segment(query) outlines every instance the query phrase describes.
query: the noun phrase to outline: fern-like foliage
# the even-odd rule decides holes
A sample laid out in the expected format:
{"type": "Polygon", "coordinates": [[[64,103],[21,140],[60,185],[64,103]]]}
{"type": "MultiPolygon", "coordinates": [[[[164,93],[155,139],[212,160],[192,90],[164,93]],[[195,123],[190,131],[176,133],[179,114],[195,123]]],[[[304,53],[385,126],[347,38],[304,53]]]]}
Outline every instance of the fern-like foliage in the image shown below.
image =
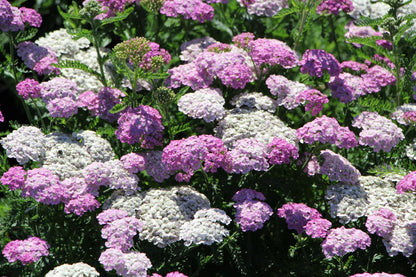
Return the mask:
{"type": "Polygon", "coordinates": [[[101,80],[101,76],[100,73],[89,67],[85,64],[79,61],[73,60],[62,60],[56,66],[59,68],[69,68],[81,70],[85,72],[87,72],[93,75],[99,80],[101,80]]]}
{"type": "Polygon", "coordinates": [[[376,26],[380,25],[384,23],[386,18],[388,18],[388,15],[386,15],[386,16],[378,18],[363,17],[354,21],[354,25],[361,27],[364,26],[376,26]]]}
{"type": "Polygon", "coordinates": [[[125,19],[133,12],[134,8],[135,7],[131,7],[127,9],[126,9],[122,12],[117,14],[117,15],[113,17],[105,18],[99,21],[101,27],[108,24],[117,22],[121,21],[125,19]]]}
{"type": "Polygon", "coordinates": [[[294,13],[298,13],[299,12],[299,8],[295,7],[296,8],[287,8],[281,9],[278,13],[273,16],[273,18],[274,18],[278,19],[276,18],[286,17],[286,16],[294,13]]]}
{"type": "Polygon", "coordinates": [[[38,29],[36,28],[28,28],[23,31],[24,32],[19,32],[17,36],[16,37],[16,43],[20,43],[31,39],[35,37],[38,31],[38,29]]]}

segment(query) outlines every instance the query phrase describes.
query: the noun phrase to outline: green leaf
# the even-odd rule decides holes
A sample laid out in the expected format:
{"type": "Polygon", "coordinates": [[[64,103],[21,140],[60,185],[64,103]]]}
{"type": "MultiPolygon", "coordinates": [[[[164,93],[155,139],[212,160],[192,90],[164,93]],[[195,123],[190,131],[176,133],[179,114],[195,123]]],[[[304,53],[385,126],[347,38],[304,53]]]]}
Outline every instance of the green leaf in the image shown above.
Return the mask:
{"type": "Polygon", "coordinates": [[[113,107],[110,111],[111,114],[114,114],[122,111],[128,107],[126,105],[121,103],[122,104],[118,104],[113,107]]]}
{"type": "Polygon", "coordinates": [[[38,30],[37,28],[28,28],[21,32],[20,31],[16,37],[16,43],[20,43],[31,39],[37,34],[38,30]]]}
{"type": "Polygon", "coordinates": [[[64,12],[60,7],[58,4],[57,8],[60,15],[66,20],[76,19],[80,20],[85,19],[84,17],[78,14],[68,13],[64,12]]]}
{"type": "Polygon", "coordinates": [[[101,80],[101,74],[96,71],[90,68],[86,65],[78,61],[72,60],[62,60],[56,66],[59,68],[69,68],[78,69],[89,73],[93,75],[98,79],[101,80]]]}
{"type": "Polygon", "coordinates": [[[86,38],[92,43],[94,42],[94,38],[92,34],[92,32],[91,30],[83,29],[79,30],[81,31],[77,31],[73,29],[71,30],[67,30],[67,32],[71,35],[72,35],[74,40],[77,40],[81,38],[86,38]]]}
{"type": "Polygon", "coordinates": [[[227,25],[220,21],[216,19],[213,19],[211,22],[213,27],[218,30],[226,33],[231,37],[233,37],[233,33],[232,31],[227,25]]]}
{"type": "Polygon", "coordinates": [[[300,11],[299,8],[294,7],[296,8],[291,8],[281,9],[277,14],[273,16],[273,18],[277,18],[286,17],[288,15],[293,14],[291,13],[296,13],[300,11]]]}
{"type": "Polygon", "coordinates": [[[373,18],[365,17],[358,19],[355,22],[354,20],[354,25],[357,26],[361,27],[364,26],[372,26],[381,25],[388,16],[387,14],[386,16],[378,18],[373,18]]]}
{"type": "Polygon", "coordinates": [[[103,26],[112,23],[121,21],[125,19],[133,12],[134,8],[135,7],[131,7],[127,9],[113,17],[103,19],[99,21],[100,26],[103,26]]]}

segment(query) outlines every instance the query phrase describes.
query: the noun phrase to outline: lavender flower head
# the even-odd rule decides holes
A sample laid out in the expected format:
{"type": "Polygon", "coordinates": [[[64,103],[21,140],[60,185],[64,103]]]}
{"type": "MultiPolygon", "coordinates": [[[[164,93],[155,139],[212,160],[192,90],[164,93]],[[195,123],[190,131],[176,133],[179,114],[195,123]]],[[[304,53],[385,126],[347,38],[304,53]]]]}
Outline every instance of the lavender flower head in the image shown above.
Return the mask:
{"type": "Polygon", "coordinates": [[[384,208],[380,208],[379,210],[374,212],[370,215],[367,218],[366,224],[365,224],[368,231],[372,234],[376,234],[381,237],[386,238],[388,238],[392,233],[394,229],[397,219],[393,212],[391,210],[384,208]]]}
{"type": "Polygon", "coordinates": [[[167,169],[171,171],[180,171],[176,174],[175,179],[180,182],[183,181],[188,182],[195,171],[202,168],[206,172],[216,172],[218,168],[222,166],[227,151],[221,139],[214,137],[211,135],[203,135],[199,136],[193,136],[180,140],[173,140],[164,148],[162,156],[162,163],[166,165],[167,169]]]}
{"type": "Polygon", "coordinates": [[[404,125],[408,125],[415,122],[411,120],[416,113],[416,104],[414,103],[408,103],[410,104],[406,104],[396,107],[396,110],[390,115],[391,119],[395,120],[399,123],[404,125]]]}
{"type": "Polygon", "coordinates": [[[4,32],[8,32],[11,29],[14,16],[11,4],[6,0],[0,0],[0,30],[4,32]]]}
{"type": "Polygon", "coordinates": [[[369,235],[358,229],[352,228],[348,229],[343,226],[341,227],[329,230],[328,234],[322,245],[323,252],[326,258],[329,259],[335,256],[339,256],[341,257],[348,253],[353,252],[358,249],[366,249],[371,244],[371,240],[369,235]]]}
{"type": "Polygon", "coordinates": [[[203,89],[190,93],[184,94],[178,101],[178,109],[185,114],[193,118],[202,118],[206,122],[211,122],[215,120],[221,119],[225,114],[225,107],[224,109],[225,100],[222,95],[222,92],[218,89],[208,88],[203,89]]]}
{"type": "Polygon", "coordinates": [[[280,41],[276,39],[271,39],[262,38],[251,41],[247,44],[248,52],[255,64],[259,71],[264,66],[270,66],[279,65],[286,69],[296,67],[299,63],[299,59],[296,52],[289,47],[285,42],[280,41]]]}
{"type": "Polygon", "coordinates": [[[244,139],[237,140],[234,145],[233,148],[226,153],[223,167],[226,172],[231,173],[240,173],[245,174],[252,170],[259,171],[265,171],[269,168],[269,164],[267,160],[267,147],[263,144],[257,140],[253,138],[242,138],[244,139]]]}
{"type": "Polygon", "coordinates": [[[290,162],[290,158],[297,159],[299,156],[297,147],[283,139],[279,138],[273,138],[272,142],[267,145],[268,149],[267,159],[268,158],[269,159],[269,163],[272,164],[283,164],[281,163],[289,164],[290,162]]]}
{"type": "Polygon", "coordinates": [[[0,2],[0,30],[4,32],[8,32],[10,31],[14,32],[23,30],[25,27],[25,22],[30,26],[34,27],[39,28],[42,22],[42,16],[33,9],[24,7],[19,8],[12,6],[8,1],[2,0],[0,2]]]}
{"type": "Polygon", "coordinates": [[[308,207],[308,206],[302,203],[294,203],[290,202],[285,204],[280,208],[279,207],[277,215],[281,218],[285,218],[288,225],[288,228],[294,230],[299,234],[303,233],[308,222],[315,219],[321,218],[321,215],[316,209],[308,207]]]}
{"type": "Polygon", "coordinates": [[[244,32],[233,37],[232,41],[236,46],[245,49],[243,48],[247,48],[249,43],[254,40],[255,36],[253,33],[248,32],[244,32]]]}
{"type": "Polygon", "coordinates": [[[115,270],[118,275],[128,277],[147,277],[147,270],[152,267],[151,261],[147,258],[146,254],[138,252],[129,252],[125,253],[118,249],[110,248],[101,253],[99,260],[102,265],[103,265],[105,270],[108,271],[115,270]]]}
{"type": "Polygon", "coordinates": [[[315,116],[319,114],[319,113],[323,108],[323,104],[328,103],[329,101],[327,96],[323,94],[319,91],[315,89],[310,89],[308,90],[303,91],[297,96],[296,101],[298,103],[306,103],[305,110],[306,111],[311,111],[312,116],[315,116]]]}
{"type": "Polygon", "coordinates": [[[7,260],[11,263],[15,262],[19,260],[24,265],[26,265],[37,261],[43,256],[49,256],[49,250],[48,252],[49,245],[45,241],[37,237],[31,237],[25,240],[15,240],[8,243],[3,250],[2,253],[7,260]]]}
{"type": "Polygon", "coordinates": [[[351,12],[354,8],[353,3],[349,0],[322,0],[324,1],[320,2],[316,9],[317,14],[321,14],[325,12],[330,13],[328,14],[338,15],[340,11],[347,12],[345,13],[351,12]]]}
{"type": "Polygon", "coordinates": [[[363,129],[359,135],[359,141],[360,145],[367,145],[373,148],[373,152],[378,152],[381,150],[388,152],[394,147],[402,140],[404,139],[404,135],[401,128],[396,125],[389,119],[379,115],[377,112],[370,112],[364,111],[359,115],[355,117],[352,126],[363,129]]]}
{"type": "Polygon", "coordinates": [[[21,165],[26,164],[30,160],[39,162],[43,160],[45,155],[45,151],[44,146],[46,137],[39,128],[31,126],[23,126],[18,129],[7,135],[6,137],[2,138],[0,142],[2,146],[6,151],[6,155],[10,158],[16,158],[17,162],[21,165]]]}
{"type": "Polygon", "coordinates": [[[190,19],[199,21],[201,23],[212,20],[214,15],[214,8],[211,6],[205,3],[200,0],[166,0],[160,10],[160,13],[165,15],[169,17],[177,17],[181,16],[185,19],[190,19]]]}
{"type": "Polygon", "coordinates": [[[236,222],[240,225],[243,232],[250,231],[255,231],[263,228],[263,223],[268,220],[273,213],[272,208],[266,203],[258,200],[254,200],[255,195],[259,196],[261,200],[266,200],[265,199],[262,193],[252,190],[248,189],[244,189],[239,191],[233,196],[233,200],[237,201],[233,206],[236,210],[236,222]]]}
{"type": "Polygon", "coordinates": [[[371,93],[380,91],[377,87],[369,86],[369,84],[363,77],[353,75],[349,73],[342,73],[337,76],[331,77],[328,83],[329,88],[331,89],[331,93],[333,97],[337,98],[343,103],[348,103],[359,98],[361,96],[371,93]]]}
{"type": "Polygon", "coordinates": [[[102,238],[106,239],[105,245],[109,248],[119,249],[125,252],[132,248],[134,243],[133,239],[136,234],[143,229],[143,224],[140,220],[135,217],[129,217],[127,216],[113,221],[108,223],[102,228],[101,233],[102,238]]]}
{"type": "Polygon", "coordinates": [[[40,75],[55,74],[57,75],[61,72],[58,68],[52,65],[53,63],[57,64],[58,62],[57,58],[54,52],[47,48],[39,46],[34,43],[29,41],[25,41],[18,44],[17,49],[17,54],[24,62],[27,67],[35,71],[40,75]]]}
{"type": "Polygon", "coordinates": [[[212,44],[217,43],[217,41],[216,40],[212,38],[207,36],[208,37],[204,37],[191,40],[184,43],[180,46],[181,53],[179,58],[183,61],[187,62],[191,62],[201,53],[212,44]]]}
{"type": "Polygon", "coordinates": [[[42,18],[40,14],[36,12],[36,10],[29,8],[23,7],[19,8],[19,9],[22,15],[23,22],[28,23],[30,26],[38,28],[40,27],[42,22],[42,18]]]}
{"type": "Polygon", "coordinates": [[[22,190],[22,196],[27,197],[31,196],[37,201],[46,204],[57,205],[62,201],[63,189],[60,184],[60,181],[58,176],[54,174],[49,170],[44,168],[37,168],[30,170],[28,170],[25,185],[22,190]]]}
{"type": "Polygon", "coordinates": [[[144,170],[145,168],[145,159],[143,156],[136,153],[128,153],[130,154],[123,155],[120,159],[123,164],[123,167],[129,171],[129,172],[134,174],[144,170]]]}
{"type": "Polygon", "coordinates": [[[345,158],[340,155],[335,153],[329,149],[321,151],[320,155],[323,157],[324,161],[320,168],[320,174],[326,174],[329,178],[330,181],[338,181],[349,184],[357,184],[361,175],[359,171],[345,158]]]}
{"type": "Polygon", "coordinates": [[[371,90],[378,91],[383,87],[395,84],[396,82],[396,77],[388,70],[378,65],[375,65],[368,69],[366,74],[361,75],[361,76],[364,80],[365,83],[367,83],[368,90],[373,89],[371,90]]]}
{"type": "Polygon", "coordinates": [[[159,112],[159,111],[149,106],[143,105],[139,105],[138,107],[132,108],[130,107],[121,112],[118,121],[117,120],[119,126],[115,133],[117,137],[121,142],[131,144],[140,143],[141,148],[152,149],[156,146],[162,145],[163,130],[164,128],[161,121],[162,117],[159,112]]]}
{"type": "Polygon", "coordinates": [[[175,172],[168,169],[167,164],[166,166],[163,162],[162,164],[162,158],[163,152],[158,150],[153,150],[155,151],[150,151],[143,154],[145,161],[145,167],[146,173],[153,177],[155,181],[161,183],[166,179],[168,179],[171,175],[175,174],[175,172]]]}
{"type": "Polygon", "coordinates": [[[307,123],[302,127],[296,130],[296,135],[301,142],[309,144],[313,144],[314,142],[327,143],[334,144],[341,148],[349,148],[357,146],[358,143],[354,133],[347,128],[349,127],[341,127],[338,122],[335,118],[331,118],[324,115],[322,117],[316,118],[312,121],[307,123]]]}
{"type": "Polygon", "coordinates": [[[300,71],[305,74],[308,74],[313,77],[313,76],[322,77],[324,71],[327,71],[330,76],[336,76],[341,73],[341,69],[340,64],[333,55],[329,53],[324,50],[318,49],[309,49],[305,51],[299,64],[301,67],[300,71]]]}

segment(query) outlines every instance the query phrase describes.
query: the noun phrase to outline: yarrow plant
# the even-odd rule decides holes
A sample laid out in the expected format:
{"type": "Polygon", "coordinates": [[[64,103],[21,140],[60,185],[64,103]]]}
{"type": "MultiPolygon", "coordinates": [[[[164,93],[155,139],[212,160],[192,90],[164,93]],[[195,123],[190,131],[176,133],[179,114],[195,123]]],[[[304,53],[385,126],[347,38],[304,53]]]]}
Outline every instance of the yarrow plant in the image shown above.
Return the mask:
{"type": "Polygon", "coordinates": [[[50,246],[43,240],[37,237],[31,237],[24,240],[15,240],[8,243],[3,249],[2,253],[7,260],[11,263],[18,261],[25,265],[38,261],[41,257],[50,255],[48,249],[50,246]]]}

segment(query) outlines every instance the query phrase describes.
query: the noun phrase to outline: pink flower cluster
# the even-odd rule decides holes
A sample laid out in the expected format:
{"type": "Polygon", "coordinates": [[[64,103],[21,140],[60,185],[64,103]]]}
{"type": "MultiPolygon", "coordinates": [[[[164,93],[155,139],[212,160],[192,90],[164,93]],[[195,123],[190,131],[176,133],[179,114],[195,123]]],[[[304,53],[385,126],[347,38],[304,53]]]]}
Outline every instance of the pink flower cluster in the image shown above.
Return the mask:
{"type": "Polygon", "coordinates": [[[341,72],[341,68],[340,64],[334,56],[324,50],[318,49],[309,49],[305,51],[299,64],[301,67],[300,71],[305,74],[312,76],[322,77],[324,71],[327,71],[330,76],[338,76],[341,72]]]}
{"type": "Polygon", "coordinates": [[[405,192],[410,191],[416,191],[416,171],[413,171],[408,174],[401,180],[398,183],[396,187],[397,193],[402,194],[405,192]]]}
{"type": "Polygon", "coordinates": [[[290,158],[296,159],[299,157],[298,150],[294,145],[281,138],[273,138],[273,140],[267,145],[268,151],[267,158],[269,159],[269,163],[272,164],[283,164],[281,163],[289,164],[290,162],[290,158]]]}
{"type": "Polygon", "coordinates": [[[360,145],[367,145],[373,148],[373,152],[378,152],[381,150],[388,152],[394,147],[402,140],[404,139],[404,135],[401,128],[396,125],[389,119],[380,115],[376,112],[370,112],[364,111],[359,115],[355,117],[352,126],[363,129],[359,135],[359,141],[360,145]]]}
{"type": "Polygon", "coordinates": [[[365,225],[368,231],[372,234],[376,234],[381,237],[388,239],[392,233],[395,227],[397,219],[395,215],[391,210],[383,208],[380,208],[380,209],[374,212],[370,215],[367,218],[366,224],[365,225]]]}
{"type": "Polygon", "coordinates": [[[319,113],[323,108],[323,104],[328,103],[329,101],[327,96],[323,94],[319,91],[315,89],[310,89],[302,92],[297,96],[296,101],[298,103],[306,103],[305,110],[306,111],[311,111],[312,116],[315,116],[319,114],[319,113]]]}
{"type": "Polygon", "coordinates": [[[341,148],[349,148],[357,146],[358,143],[354,133],[350,131],[348,127],[341,127],[338,122],[335,118],[331,118],[324,115],[322,117],[316,118],[312,121],[307,123],[302,127],[296,130],[296,135],[298,139],[302,142],[309,144],[313,144],[314,142],[327,143],[334,144],[341,148]]]}
{"type": "Polygon", "coordinates": [[[124,253],[119,249],[110,248],[101,253],[99,260],[102,265],[103,265],[105,270],[108,271],[115,270],[119,276],[132,277],[147,277],[147,270],[152,267],[151,261],[147,258],[146,254],[137,252],[128,252],[124,253]]]}
{"type": "Polygon", "coordinates": [[[157,109],[146,105],[139,105],[138,107],[132,108],[130,107],[122,111],[118,120],[118,128],[115,132],[116,136],[121,142],[131,144],[139,143],[141,148],[152,149],[156,146],[162,145],[163,131],[164,127],[161,121],[162,117],[157,109]]]}
{"type": "Polygon", "coordinates": [[[138,154],[134,153],[124,154],[119,160],[123,163],[123,167],[129,171],[130,173],[134,174],[144,170],[145,168],[145,158],[142,156],[138,154]]]}
{"type": "Polygon", "coordinates": [[[250,231],[255,231],[263,228],[263,223],[268,220],[273,213],[272,208],[266,203],[259,200],[266,200],[263,194],[254,190],[248,189],[242,189],[234,194],[232,199],[237,202],[233,206],[236,210],[236,222],[240,225],[243,232],[250,231]]]}
{"type": "Polygon", "coordinates": [[[214,16],[214,8],[200,0],[166,0],[160,10],[160,14],[164,14],[169,17],[176,17],[181,16],[185,19],[190,19],[199,21],[201,23],[212,20],[214,16]]]}
{"type": "Polygon", "coordinates": [[[60,70],[56,67],[51,64],[57,64],[58,62],[57,58],[54,52],[48,48],[43,47],[36,44],[30,41],[26,41],[18,44],[17,47],[17,54],[24,62],[27,67],[35,71],[38,75],[55,74],[57,75],[60,74],[60,70]]]}
{"type": "Polygon", "coordinates": [[[49,256],[49,250],[48,252],[49,245],[45,241],[37,237],[30,237],[25,240],[15,240],[8,243],[3,250],[2,253],[9,263],[15,262],[18,260],[22,262],[23,266],[37,261],[43,256],[49,256]]]}
{"type": "Polygon", "coordinates": [[[244,138],[236,141],[231,150],[227,152],[224,161],[224,170],[229,173],[240,173],[245,174],[252,170],[259,171],[265,171],[269,168],[269,164],[267,158],[267,147],[261,143],[257,140],[252,138],[244,138]]]}
{"type": "Polygon", "coordinates": [[[361,175],[359,171],[345,158],[340,155],[333,152],[333,151],[326,149],[328,150],[323,150],[320,154],[324,161],[320,167],[320,174],[326,174],[329,178],[330,181],[338,181],[349,184],[353,185],[358,183],[361,175]]]}
{"type": "Polygon", "coordinates": [[[325,12],[328,12],[329,14],[338,15],[340,11],[346,12],[351,12],[354,8],[353,4],[351,0],[322,0],[324,1],[320,2],[316,9],[317,14],[321,14],[325,12]]]}
{"type": "Polygon", "coordinates": [[[133,239],[137,232],[142,230],[144,224],[140,220],[135,217],[129,217],[126,212],[121,210],[115,209],[108,209],[97,215],[97,217],[99,224],[104,225],[101,231],[102,238],[107,239],[105,245],[109,248],[118,249],[124,252],[128,251],[132,247],[134,242],[133,239]]]}
{"type": "Polygon", "coordinates": [[[10,31],[14,32],[23,30],[25,27],[25,23],[33,27],[39,28],[42,22],[42,16],[33,9],[24,7],[19,8],[12,6],[8,1],[4,0],[0,0],[0,30],[4,32],[8,32],[10,31]]]}
{"type": "Polygon", "coordinates": [[[110,113],[110,110],[116,105],[121,103],[121,98],[125,96],[123,92],[118,89],[113,88],[109,87],[104,87],[97,93],[90,91],[86,91],[79,95],[78,100],[78,106],[87,108],[93,116],[98,116],[103,119],[107,120],[111,122],[115,121],[119,115],[110,113]]]}
{"type": "MultiPolygon", "coordinates": [[[[184,274],[177,271],[168,273],[167,274],[165,277],[188,277],[188,276],[184,274]]],[[[148,277],[163,277],[162,275],[155,273],[148,277]]]]}
{"type": "Polygon", "coordinates": [[[25,184],[25,177],[27,173],[26,172],[21,166],[16,166],[15,167],[11,167],[8,171],[3,174],[0,180],[1,184],[4,185],[8,185],[9,189],[13,191],[14,190],[23,188],[25,184]]]}
{"type": "Polygon", "coordinates": [[[296,67],[299,63],[299,59],[296,52],[289,47],[286,43],[275,39],[260,38],[249,42],[247,48],[249,54],[253,60],[257,68],[261,71],[262,67],[266,66],[270,66],[279,65],[286,69],[296,67]]]}
{"type": "Polygon", "coordinates": [[[288,225],[288,228],[294,230],[299,234],[303,233],[305,231],[310,236],[314,238],[323,238],[326,234],[332,223],[327,220],[322,218],[322,216],[316,209],[308,207],[308,206],[302,203],[294,203],[290,202],[285,204],[280,208],[278,210],[278,217],[285,218],[288,225]]]}
{"type": "Polygon", "coordinates": [[[165,164],[167,169],[171,171],[180,171],[176,173],[175,179],[180,182],[184,181],[189,182],[190,178],[193,176],[195,171],[202,169],[206,172],[216,172],[218,168],[222,167],[227,150],[224,145],[222,140],[211,135],[203,135],[199,136],[193,136],[179,140],[173,140],[164,148],[162,156],[162,163],[165,164]]]}
{"type": "Polygon", "coordinates": [[[358,249],[366,249],[371,244],[371,240],[368,234],[358,229],[352,228],[348,228],[348,229],[343,226],[329,230],[328,234],[322,245],[323,252],[326,258],[329,259],[335,256],[343,256],[348,253],[353,252],[358,249]]]}
{"type": "Polygon", "coordinates": [[[28,78],[26,78],[26,79],[20,82],[16,85],[16,90],[21,97],[25,100],[27,100],[31,98],[39,98],[40,96],[41,89],[39,84],[36,80],[28,78]]]}
{"type": "Polygon", "coordinates": [[[243,48],[247,48],[250,42],[254,40],[255,36],[253,33],[247,32],[243,32],[233,37],[232,42],[238,47],[243,48]]]}
{"type": "MultiPolygon", "coordinates": [[[[96,1],[100,3],[102,7],[102,11],[107,11],[99,15],[94,19],[101,20],[105,18],[112,17],[121,12],[124,10],[126,5],[134,2],[134,0],[98,0],[96,1]]],[[[89,0],[86,0],[82,3],[84,7],[89,0]]]]}

